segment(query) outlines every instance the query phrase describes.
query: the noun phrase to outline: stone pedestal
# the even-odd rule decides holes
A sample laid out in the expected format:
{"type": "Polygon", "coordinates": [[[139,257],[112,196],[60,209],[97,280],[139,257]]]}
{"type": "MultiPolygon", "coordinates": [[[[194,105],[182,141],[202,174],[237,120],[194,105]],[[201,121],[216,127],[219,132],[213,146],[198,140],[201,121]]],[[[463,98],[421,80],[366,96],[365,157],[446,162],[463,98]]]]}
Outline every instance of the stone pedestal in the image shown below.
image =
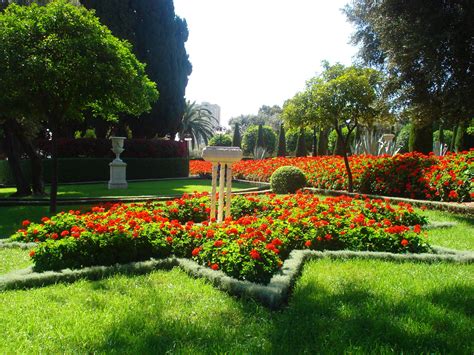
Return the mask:
{"type": "Polygon", "coordinates": [[[224,212],[224,208],[226,217],[230,216],[231,189],[232,175],[232,171],[231,164],[241,160],[243,155],[241,149],[237,147],[206,147],[203,151],[203,160],[212,162],[212,178],[211,207],[210,217],[211,219],[215,218],[219,222],[223,222],[224,212]],[[217,179],[219,173],[219,183],[218,204],[216,200],[217,179]],[[216,206],[217,208],[217,217],[216,214],[216,206]]]}
{"type": "Polygon", "coordinates": [[[125,189],[129,186],[126,180],[126,168],[127,164],[120,159],[120,155],[124,150],[123,148],[125,137],[111,137],[112,143],[112,151],[116,154],[116,158],[109,164],[110,168],[110,179],[108,185],[108,189],[125,189]]]}
{"type": "Polygon", "coordinates": [[[110,168],[110,179],[108,183],[108,189],[128,189],[128,184],[126,180],[126,168],[127,164],[122,161],[115,161],[115,160],[109,164],[110,168]]]}

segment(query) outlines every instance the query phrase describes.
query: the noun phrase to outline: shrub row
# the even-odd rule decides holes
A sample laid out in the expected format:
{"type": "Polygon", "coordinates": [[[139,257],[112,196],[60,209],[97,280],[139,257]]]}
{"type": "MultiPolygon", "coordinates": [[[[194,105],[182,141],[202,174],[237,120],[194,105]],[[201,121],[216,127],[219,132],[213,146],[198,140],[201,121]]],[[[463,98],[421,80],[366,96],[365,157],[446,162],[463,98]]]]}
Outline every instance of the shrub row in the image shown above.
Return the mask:
{"type": "Polygon", "coordinates": [[[224,271],[227,275],[243,280],[266,283],[280,268],[293,249],[328,250],[353,250],[384,251],[398,253],[414,253],[430,251],[420,227],[427,221],[406,204],[391,206],[381,200],[363,200],[341,197],[322,200],[311,194],[298,194],[281,197],[275,195],[257,196],[236,196],[232,202],[232,217],[219,224],[207,220],[209,212],[209,199],[206,194],[182,197],[173,201],[126,205],[120,204],[95,207],[89,212],[72,211],[43,219],[39,224],[23,221],[23,228],[12,236],[12,240],[24,242],[39,241],[38,247],[31,252],[36,271],[78,268],[93,265],[109,265],[147,259],[151,257],[162,258],[171,255],[190,258],[211,269],[224,271]]]}
{"type": "MultiPolygon", "coordinates": [[[[171,158],[165,159],[143,158],[126,158],[122,159],[127,163],[127,179],[150,179],[163,178],[186,177],[189,175],[189,162],[187,158],[171,158]]],[[[108,181],[110,176],[109,164],[112,160],[111,158],[61,158],[59,162],[58,178],[60,182],[108,181]]],[[[15,181],[7,161],[0,161],[0,184],[7,185],[14,185],[15,181]]],[[[44,178],[45,182],[50,183],[52,163],[50,159],[43,159],[44,178]]],[[[28,182],[31,180],[31,169],[29,161],[21,161],[21,168],[28,182]]]]}
{"type": "MultiPolygon", "coordinates": [[[[356,191],[362,193],[423,199],[438,201],[456,201],[460,202],[471,201],[474,197],[474,150],[440,157],[415,153],[400,154],[393,156],[378,156],[356,155],[349,158],[354,180],[354,187],[356,191]]],[[[347,190],[347,176],[342,157],[336,156],[321,156],[319,157],[291,158],[276,158],[252,161],[242,161],[234,164],[233,171],[236,177],[249,180],[269,182],[272,173],[281,166],[293,165],[304,171],[310,186],[323,189],[342,190],[347,190]]],[[[210,164],[198,161],[191,161],[190,166],[190,174],[206,175],[210,173],[210,164]]]]}
{"type": "MultiPolygon", "coordinates": [[[[124,158],[168,158],[187,157],[187,152],[186,143],[171,140],[155,139],[126,139],[124,143],[124,151],[120,156],[124,158]]],[[[66,158],[76,158],[81,157],[98,158],[113,157],[114,155],[111,150],[111,141],[108,139],[99,139],[81,138],[77,139],[61,138],[58,141],[58,151],[59,157],[66,158]]],[[[51,156],[51,142],[47,140],[37,140],[37,146],[42,155],[45,157],[51,156]]]]}

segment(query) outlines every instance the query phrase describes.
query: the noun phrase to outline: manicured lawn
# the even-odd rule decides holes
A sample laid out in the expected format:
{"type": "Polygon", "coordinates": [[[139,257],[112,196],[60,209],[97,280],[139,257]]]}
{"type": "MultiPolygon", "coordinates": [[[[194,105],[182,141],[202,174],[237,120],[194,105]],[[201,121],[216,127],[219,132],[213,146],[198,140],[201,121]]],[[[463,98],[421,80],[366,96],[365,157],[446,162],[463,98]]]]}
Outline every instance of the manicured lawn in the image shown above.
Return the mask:
{"type": "Polygon", "coordinates": [[[323,260],[310,262],[297,283],[288,307],[282,311],[273,313],[252,301],[237,299],[219,291],[202,279],[193,279],[180,270],[159,271],[143,276],[116,276],[96,282],[81,281],[68,285],[59,284],[49,287],[0,293],[0,323],[2,330],[1,353],[18,352],[36,352],[163,353],[167,352],[188,353],[332,353],[356,352],[361,353],[472,353],[473,343],[474,266],[444,264],[396,263],[358,260],[344,261],[323,260]]]}
{"type": "Polygon", "coordinates": [[[28,250],[16,249],[0,249],[0,275],[5,274],[11,271],[21,269],[26,267],[32,264],[30,259],[28,250]]]}
{"type": "MultiPolygon", "coordinates": [[[[107,183],[89,184],[59,185],[58,194],[59,198],[103,197],[118,196],[160,196],[179,195],[186,193],[211,191],[211,180],[205,179],[176,179],[174,180],[163,180],[139,182],[130,182],[128,189],[108,190],[107,183]]],[[[256,186],[250,184],[238,182],[232,184],[233,191],[237,191],[250,188],[256,186]]],[[[0,188],[0,197],[4,198],[9,196],[17,190],[14,188],[0,188]]]]}

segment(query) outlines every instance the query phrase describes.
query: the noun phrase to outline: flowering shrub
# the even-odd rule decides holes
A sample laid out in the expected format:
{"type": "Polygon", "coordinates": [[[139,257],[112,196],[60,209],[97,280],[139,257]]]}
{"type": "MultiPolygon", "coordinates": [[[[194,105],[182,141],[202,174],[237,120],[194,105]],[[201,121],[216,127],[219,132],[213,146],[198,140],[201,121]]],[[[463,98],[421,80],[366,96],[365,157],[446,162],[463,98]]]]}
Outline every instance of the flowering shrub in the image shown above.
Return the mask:
{"type": "MultiPolygon", "coordinates": [[[[471,151],[439,157],[431,155],[427,156],[419,153],[410,153],[392,156],[377,156],[357,155],[349,157],[354,180],[354,189],[360,193],[376,194],[433,200],[465,202],[474,199],[474,150],[471,151]]],[[[290,165],[300,168],[305,174],[311,186],[324,189],[341,190],[347,189],[347,178],[342,157],[334,156],[321,156],[319,157],[289,158],[276,158],[254,161],[242,161],[233,165],[233,171],[236,177],[256,181],[264,181],[269,182],[273,172],[280,167],[290,165]]],[[[211,173],[211,163],[201,161],[190,161],[190,174],[205,176],[211,173]]]]}
{"type": "Polygon", "coordinates": [[[207,220],[209,209],[209,196],[205,194],[186,195],[173,201],[132,204],[112,204],[95,207],[83,214],[77,211],[62,212],[50,218],[43,218],[40,224],[23,221],[23,228],[12,236],[12,240],[27,242],[35,241],[40,243],[31,253],[37,271],[75,268],[99,264],[104,265],[164,257],[171,255],[190,258],[215,270],[221,270],[235,278],[265,283],[277,272],[293,249],[311,249],[315,250],[338,249],[385,251],[399,253],[428,251],[429,247],[420,228],[426,222],[425,218],[414,212],[411,206],[403,203],[393,207],[383,200],[355,199],[347,197],[328,198],[324,200],[306,192],[292,195],[235,196],[232,202],[232,216],[221,223],[207,220]]]}

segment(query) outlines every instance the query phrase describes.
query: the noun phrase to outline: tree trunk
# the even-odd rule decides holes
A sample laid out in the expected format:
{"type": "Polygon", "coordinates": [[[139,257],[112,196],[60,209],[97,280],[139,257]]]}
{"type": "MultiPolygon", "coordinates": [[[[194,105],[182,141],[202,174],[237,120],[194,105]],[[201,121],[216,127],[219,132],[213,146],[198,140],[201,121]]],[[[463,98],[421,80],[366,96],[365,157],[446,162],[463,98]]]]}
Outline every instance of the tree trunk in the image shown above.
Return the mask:
{"type": "Polygon", "coordinates": [[[52,143],[52,148],[51,152],[52,158],[51,184],[50,199],[50,213],[56,213],[57,205],[58,176],[58,151],[57,147],[58,129],[56,123],[51,119],[49,125],[51,130],[52,138],[51,145],[52,143]]]}
{"type": "Polygon", "coordinates": [[[456,138],[454,144],[454,148],[456,153],[460,152],[464,150],[464,140],[465,128],[465,124],[464,122],[460,122],[457,128],[456,138]]]}
{"type": "Polygon", "coordinates": [[[20,161],[21,161],[19,152],[20,150],[19,143],[14,131],[11,120],[7,120],[3,126],[5,137],[4,146],[5,144],[5,149],[8,159],[9,165],[15,181],[17,192],[11,196],[26,196],[31,195],[31,190],[29,185],[21,169],[20,161]]]}
{"type": "Polygon", "coordinates": [[[318,150],[318,154],[321,155],[327,155],[328,153],[328,139],[329,129],[320,129],[319,135],[318,150]]]}

